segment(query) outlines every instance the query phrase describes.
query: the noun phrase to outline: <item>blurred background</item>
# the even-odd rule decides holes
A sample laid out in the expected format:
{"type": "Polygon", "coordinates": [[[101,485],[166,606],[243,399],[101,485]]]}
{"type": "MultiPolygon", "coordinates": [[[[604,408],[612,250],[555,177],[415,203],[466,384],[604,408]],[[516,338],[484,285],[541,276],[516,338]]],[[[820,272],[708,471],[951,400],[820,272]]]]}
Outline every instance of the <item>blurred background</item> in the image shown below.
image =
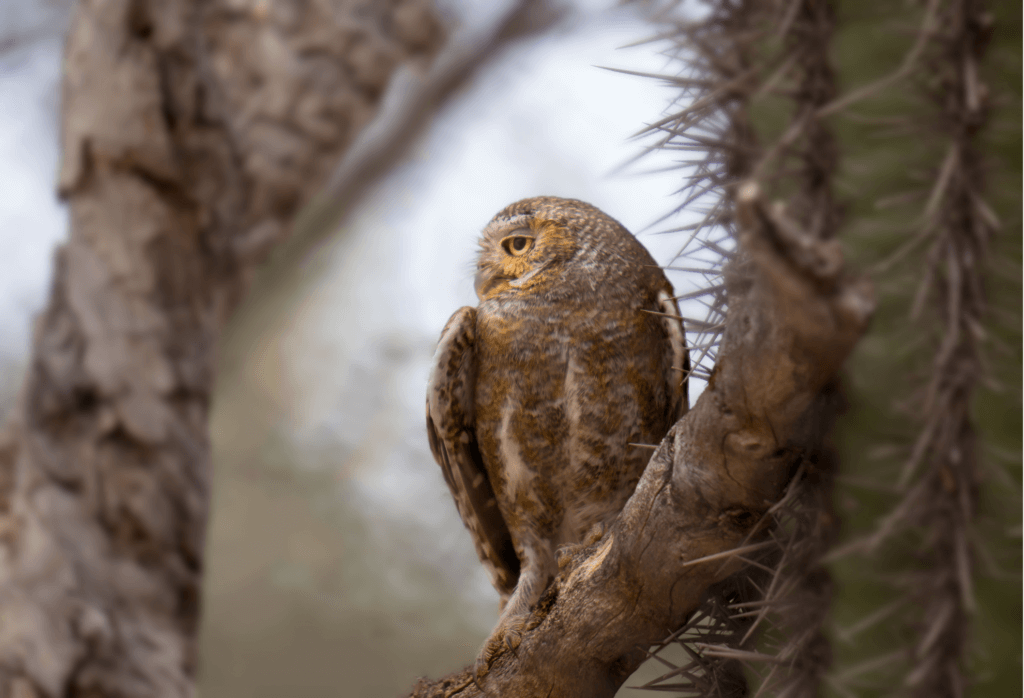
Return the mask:
{"type": "MultiPolygon", "coordinates": [[[[669,67],[650,44],[625,49],[653,32],[636,11],[610,0],[574,0],[548,29],[506,46],[434,117],[426,131],[389,175],[373,185],[337,231],[289,270],[267,268],[262,279],[273,292],[256,292],[238,313],[224,336],[212,428],[215,469],[201,643],[200,693],[208,697],[396,696],[423,674],[436,677],[469,663],[496,620],[497,597],[484,575],[426,443],[423,402],[429,362],[440,329],[455,308],[474,304],[472,268],[478,232],[497,210],[520,198],[543,194],[580,198],[599,206],[636,234],[661,263],[670,263],[682,243],[679,236],[657,234],[687,221],[668,217],[684,174],[665,152],[628,165],[644,146],[629,136],[661,115],[677,93],[653,80],[608,71],[599,66],[656,72],[669,67]]],[[[0,0],[0,388],[0,419],[13,400],[28,356],[31,319],[46,301],[53,248],[66,235],[67,215],[54,196],[62,39],[73,3],[68,0],[0,0]]],[[[981,392],[976,407],[985,447],[1004,454],[1010,479],[987,483],[978,531],[999,559],[999,575],[983,570],[970,671],[982,695],[1020,695],[1020,333],[1015,319],[1001,332],[1011,349],[993,360],[1008,389],[981,392]]],[[[1013,273],[992,283],[993,300],[1020,318],[1020,3],[995,3],[998,31],[989,73],[1008,97],[985,146],[994,156],[992,196],[1006,227],[992,255],[1010,260],[1013,273]]],[[[917,358],[884,331],[906,319],[884,309],[854,360],[847,385],[852,409],[837,435],[845,469],[867,472],[880,467],[863,446],[888,429],[893,386],[917,358]]],[[[847,124],[838,133],[850,156],[839,179],[854,222],[871,221],[872,230],[852,224],[842,239],[850,255],[866,268],[899,229],[874,204],[904,168],[890,141],[871,144],[847,124]]],[[[906,49],[899,34],[881,36],[877,29],[878,2],[842,4],[843,30],[836,40],[837,59],[855,85],[891,71],[906,49]]],[[[838,565],[837,623],[852,626],[889,593],[861,564],[838,565]]],[[[888,499],[848,488],[837,492],[837,505],[851,528],[868,526],[888,499]]],[[[503,3],[445,0],[442,6],[453,28],[493,22],[503,3]]],[[[867,641],[835,645],[838,657],[875,652],[877,643],[906,641],[885,627],[867,641]]],[[[701,281],[676,272],[670,276],[679,294],[694,289],[701,281]]],[[[909,295],[914,285],[901,280],[881,292],[909,295]]],[[[651,695],[622,689],[621,696],[651,695]]]]}
{"type": "MultiPolygon", "coordinates": [[[[487,64],[443,109],[399,166],[369,191],[337,232],[291,271],[244,305],[225,335],[213,415],[214,491],[207,550],[200,684],[203,696],[395,696],[422,675],[438,676],[470,663],[496,620],[498,599],[479,563],[426,442],[424,400],[429,361],[441,328],[457,307],[476,304],[472,279],[478,232],[505,205],[528,196],[555,195],[593,202],[633,231],[662,264],[671,262],[681,242],[658,232],[681,222],[669,216],[682,175],[664,154],[624,168],[642,149],[630,136],[661,115],[674,94],[654,81],[605,70],[600,66],[656,72],[667,66],[648,46],[620,49],[653,33],[637,12],[609,0],[578,0],[548,29],[510,45],[487,64]]],[[[67,216],[54,195],[62,37],[72,3],[2,0],[0,26],[19,42],[4,44],[0,62],[0,237],[6,253],[0,257],[0,404],[10,404],[28,354],[31,316],[45,303],[53,248],[66,234],[67,216]]],[[[454,27],[492,22],[501,3],[448,2],[443,6],[454,27]]],[[[676,273],[671,279],[681,294],[696,282],[676,273]]]]}

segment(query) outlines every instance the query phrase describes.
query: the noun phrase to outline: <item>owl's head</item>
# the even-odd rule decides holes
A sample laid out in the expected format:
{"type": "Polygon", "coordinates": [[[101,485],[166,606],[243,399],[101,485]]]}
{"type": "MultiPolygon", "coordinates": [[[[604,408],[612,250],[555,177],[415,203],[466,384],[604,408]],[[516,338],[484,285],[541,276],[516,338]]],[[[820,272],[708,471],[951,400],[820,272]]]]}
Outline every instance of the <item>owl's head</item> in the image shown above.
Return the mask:
{"type": "Polygon", "coordinates": [[[595,207],[582,201],[552,197],[537,197],[519,201],[500,211],[482,231],[476,268],[475,291],[482,302],[500,296],[560,294],[571,289],[578,294],[584,286],[596,289],[599,284],[633,275],[637,271],[654,264],[648,253],[624,227],[595,207]]]}
{"type": "Polygon", "coordinates": [[[519,213],[508,216],[498,216],[484,229],[481,239],[475,279],[475,290],[481,301],[511,291],[536,290],[553,282],[556,276],[552,272],[571,257],[579,246],[570,231],[553,220],[530,213],[519,213]]]}

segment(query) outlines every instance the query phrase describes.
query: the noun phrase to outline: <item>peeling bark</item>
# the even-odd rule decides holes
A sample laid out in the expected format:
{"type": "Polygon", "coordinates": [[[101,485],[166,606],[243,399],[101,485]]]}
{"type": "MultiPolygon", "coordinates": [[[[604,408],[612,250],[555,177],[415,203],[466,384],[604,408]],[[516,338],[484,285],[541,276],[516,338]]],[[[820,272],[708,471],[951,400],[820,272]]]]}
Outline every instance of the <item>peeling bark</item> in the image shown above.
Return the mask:
{"type": "Polygon", "coordinates": [[[487,676],[474,683],[468,669],[435,682],[420,681],[412,696],[490,696],[610,697],[646,656],[646,649],[680,626],[702,601],[709,587],[743,567],[742,555],[760,546],[766,514],[782,495],[802,452],[817,442],[815,405],[866,327],[874,304],[868,284],[844,274],[838,244],[821,240],[801,230],[779,210],[766,208],[752,185],[744,186],[737,199],[741,260],[729,273],[729,307],[721,352],[707,388],[692,410],[674,426],[653,456],[635,492],[618,518],[599,539],[564,554],[558,578],[534,611],[520,646],[498,657],[487,676]]]}
{"type": "Polygon", "coordinates": [[[70,240],[57,251],[51,297],[35,328],[32,360],[18,406],[0,436],[0,696],[186,696],[194,694],[195,643],[210,474],[207,422],[218,331],[242,294],[256,264],[287,234],[296,211],[321,186],[356,134],[371,118],[396,65],[429,59],[441,43],[441,30],[428,0],[315,2],[311,1],[82,0],[67,39],[63,93],[63,158],[58,185],[72,212],[70,240]]]}

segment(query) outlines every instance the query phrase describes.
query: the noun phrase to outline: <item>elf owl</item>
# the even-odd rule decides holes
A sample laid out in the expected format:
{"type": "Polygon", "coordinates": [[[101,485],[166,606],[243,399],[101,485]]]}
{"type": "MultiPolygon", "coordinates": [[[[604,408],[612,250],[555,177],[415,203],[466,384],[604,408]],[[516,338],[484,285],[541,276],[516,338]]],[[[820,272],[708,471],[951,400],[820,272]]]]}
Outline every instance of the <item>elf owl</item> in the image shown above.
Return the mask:
{"type": "Polygon", "coordinates": [[[480,305],[458,309],[443,329],[428,386],[427,428],[431,449],[502,602],[499,622],[478,659],[475,672],[482,676],[500,651],[518,646],[528,614],[557,573],[556,548],[581,542],[591,528],[614,519],[632,493],[652,453],[641,444],[656,445],[688,408],[686,381],[689,363],[683,327],[670,283],[645,248],[623,226],[593,206],[577,200],[541,197],[519,201],[500,211],[482,232],[474,282],[480,305]]]}

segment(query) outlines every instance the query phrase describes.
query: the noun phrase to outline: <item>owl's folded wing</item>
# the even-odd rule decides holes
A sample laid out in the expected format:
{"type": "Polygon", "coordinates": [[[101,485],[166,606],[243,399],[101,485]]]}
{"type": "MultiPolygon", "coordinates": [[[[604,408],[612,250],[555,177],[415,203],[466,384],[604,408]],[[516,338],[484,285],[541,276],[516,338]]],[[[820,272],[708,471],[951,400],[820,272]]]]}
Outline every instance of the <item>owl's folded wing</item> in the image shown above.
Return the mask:
{"type": "Polygon", "coordinates": [[[667,291],[659,291],[657,298],[662,321],[670,342],[672,357],[672,361],[668,379],[669,385],[675,388],[674,392],[678,401],[674,413],[677,419],[685,415],[689,408],[688,387],[688,380],[691,369],[689,353],[686,343],[684,327],[677,302],[667,291]]]}
{"type": "Polygon", "coordinates": [[[474,428],[475,419],[474,396],[476,372],[475,343],[476,310],[464,306],[454,314],[443,331],[435,356],[427,393],[427,430],[431,450],[443,473],[463,522],[472,534],[479,557],[490,575],[493,584],[503,597],[510,595],[518,581],[520,566],[507,526],[500,512],[482,460],[474,428]]]}

